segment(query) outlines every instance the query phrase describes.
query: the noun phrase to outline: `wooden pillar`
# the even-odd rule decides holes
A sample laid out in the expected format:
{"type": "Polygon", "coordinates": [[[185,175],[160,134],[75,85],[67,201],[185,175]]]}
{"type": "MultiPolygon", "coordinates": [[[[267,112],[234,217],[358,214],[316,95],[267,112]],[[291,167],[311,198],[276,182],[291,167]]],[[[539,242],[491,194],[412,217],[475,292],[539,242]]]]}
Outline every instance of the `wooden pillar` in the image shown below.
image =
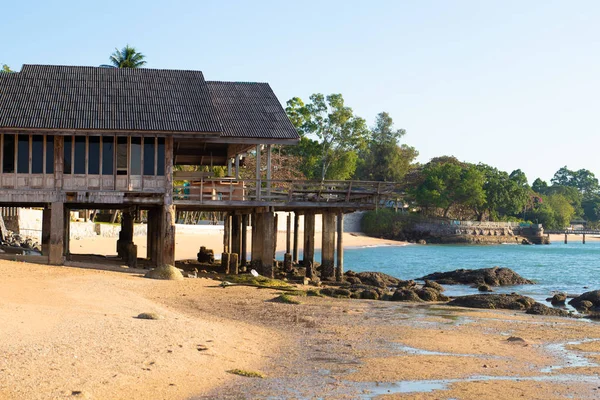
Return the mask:
{"type": "Polygon", "coordinates": [[[49,249],[51,232],[52,228],[51,221],[51,209],[48,205],[43,209],[42,220],[42,235],[41,239],[42,249],[42,253],[45,257],[49,255],[49,249]]]}
{"type": "Polygon", "coordinates": [[[273,266],[274,260],[273,256],[275,247],[274,233],[275,221],[275,214],[272,210],[261,214],[262,223],[260,223],[262,234],[259,234],[259,240],[262,241],[262,255],[261,259],[262,275],[270,278],[274,277],[274,270],[273,266]]]}
{"type": "Polygon", "coordinates": [[[586,242],[585,233],[583,233],[582,238],[582,244],[585,244],[586,242]]]}
{"type": "Polygon", "coordinates": [[[314,246],[315,224],[315,213],[309,212],[304,215],[304,237],[303,260],[303,264],[306,269],[306,277],[310,278],[314,278],[314,246]]]}
{"type": "Polygon", "coordinates": [[[286,249],[285,253],[290,255],[291,251],[291,213],[287,213],[289,214],[286,217],[286,249]]]}
{"type": "Polygon", "coordinates": [[[266,170],[267,188],[267,196],[269,196],[268,200],[272,200],[270,199],[271,193],[271,178],[272,162],[271,157],[272,159],[272,145],[268,143],[267,148],[267,166],[266,170]]]}
{"type": "Polygon", "coordinates": [[[151,265],[157,267],[160,263],[160,257],[161,213],[161,209],[153,208],[148,210],[147,233],[147,258],[151,261],[151,265]]]}
{"type": "Polygon", "coordinates": [[[335,279],[334,255],[335,253],[335,233],[336,229],[335,220],[335,213],[327,212],[322,214],[322,236],[321,269],[321,280],[331,280],[335,279]]]}
{"type": "Polygon", "coordinates": [[[247,213],[242,216],[241,237],[241,253],[239,257],[240,259],[240,265],[244,268],[247,264],[247,232],[249,216],[247,213]]]}
{"type": "Polygon", "coordinates": [[[239,166],[240,158],[239,154],[236,154],[235,159],[235,179],[240,179],[239,170],[239,166]]]}
{"type": "Polygon", "coordinates": [[[232,167],[232,162],[231,158],[228,158],[227,163],[227,176],[229,177],[233,176],[232,167]]]}
{"type": "Polygon", "coordinates": [[[162,208],[161,224],[160,259],[161,264],[175,265],[175,215],[176,211],[173,202],[173,137],[165,137],[165,191],[164,202],[162,208]]]}
{"type": "Polygon", "coordinates": [[[344,213],[340,212],[337,217],[337,255],[336,276],[336,280],[340,283],[343,279],[344,269],[343,265],[344,259],[343,238],[344,224],[344,213]]]}
{"type": "Polygon", "coordinates": [[[261,198],[261,149],[261,145],[257,145],[256,148],[256,177],[255,175],[256,181],[256,200],[260,200],[261,198]]]}
{"type": "Polygon", "coordinates": [[[63,233],[64,231],[63,246],[63,254],[67,261],[70,259],[70,209],[64,206],[63,211],[63,224],[64,228],[63,233]]]}
{"type": "Polygon", "coordinates": [[[299,253],[298,249],[299,239],[299,220],[300,216],[298,212],[296,210],[294,213],[294,225],[293,242],[293,246],[292,261],[296,263],[298,263],[299,259],[299,253]]]}
{"type": "Polygon", "coordinates": [[[568,243],[567,234],[568,233],[565,233],[564,242],[564,244],[567,244],[568,243]]]}
{"type": "Polygon", "coordinates": [[[64,262],[64,252],[65,230],[65,223],[64,219],[65,215],[65,211],[64,203],[60,202],[56,202],[51,205],[50,211],[51,227],[49,242],[49,250],[48,254],[49,258],[49,264],[56,265],[62,265],[64,262]]]}
{"type": "Polygon", "coordinates": [[[258,268],[257,265],[262,259],[262,237],[260,236],[262,221],[262,213],[257,213],[255,212],[252,216],[252,240],[251,247],[252,245],[251,254],[251,262],[253,268],[258,268]]]}
{"type": "Polygon", "coordinates": [[[277,243],[278,235],[278,214],[274,213],[274,218],[273,225],[274,223],[273,236],[273,260],[277,259],[276,258],[277,243]]]}
{"type": "Polygon", "coordinates": [[[227,213],[226,213],[224,217],[224,223],[223,244],[223,253],[230,253],[231,245],[230,247],[231,241],[231,214],[227,213]]]}
{"type": "Polygon", "coordinates": [[[234,214],[231,218],[231,248],[230,253],[238,254],[238,259],[241,253],[242,231],[242,215],[234,214]]]}

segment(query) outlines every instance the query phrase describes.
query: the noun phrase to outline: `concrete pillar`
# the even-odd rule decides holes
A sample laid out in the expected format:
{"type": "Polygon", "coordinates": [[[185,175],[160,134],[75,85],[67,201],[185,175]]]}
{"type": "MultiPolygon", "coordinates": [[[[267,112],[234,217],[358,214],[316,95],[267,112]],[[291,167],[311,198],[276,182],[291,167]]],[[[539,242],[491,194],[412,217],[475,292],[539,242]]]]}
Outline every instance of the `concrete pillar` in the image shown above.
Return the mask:
{"type": "Polygon", "coordinates": [[[231,248],[230,252],[240,255],[241,254],[242,240],[242,215],[237,214],[232,216],[231,221],[232,221],[231,230],[231,248]]]}
{"type": "Polygon", "coordinates": [[[228,274],[233,274],[237,275],[239,272],[239,255],[236,253],[231,253],[230,255],[229,270],[228,274]]]}
{"type": "Polygon", "coordinates": [[[299,259],[299,253],[298,249],[299,239],[299,220],[300,216],[298,212],[296,210],[294,213],[294,223],[293,244],[292,262],[298,263],[299,259]]]}
{"type": "Polygon", "coordinates": [[[247,213],[242,216],[241,237],[241,242],[240,263],[243,268],[247,265],[247,232],[249,216],[247,213]]]}
{"type": "Polygon", "coordinates": [[[323,227],[322,231],[321,274],[321,280],[331,280],[335,279],[334,257],[335,249],[335,233],[336,229],[335,218],[335,214],[330,212],[326,213],[323,213],[322,218],[323,227]]]}
{"type": "Polygon", "coordinates": [[[223,244],[223,252],[226,253],[230,253],[231,251],[231,222],[232,218],[230,213],[226,213],[224,217],[224,223],[223,244]]]}
{"type": "Polygon", "coordinates": [[[306,213],[304,216],[304,237],[303,260],[303,264],[306,268],[306,277],[310,278],[314,278],[314,245],[315,223],[315,213],[306,213]]]}
{"type": "Polygon", "coordinates": [[[230,262],[231,254],[229,253],[225,253],[224,251],[221,256],[221,267],[226,275],[230,273],[230,262]]]}
{"type": "Polygon", "coordinates": [[[63,249],[63,254],[67,261],[70,259],[70,209],[64,206],[63,211],[63,224],[64,228],[63,249]]]}
{"type": "Polygon", "coordinates": [[[49,257],[49,264],[56,265],[62,265],[64,262],[64,247],[65,225],[64,219],[65,213],[64,203],[60,202],[56,202],[51,205],[50,211],[51,227],[50,233],[48,257],[49,257]]]}
{"type": "Polygon", "coordinates": [[[344,222],[344,213],[340,212],[337,217],[337,256],[336,275],[336,280],[339,282],[343,281],[344,267],[343,268],[344,258],[343,240],[344,222]]]}
{"type": "Polygon", "coordinates": [[[51,223],[51,209],[48,205],[43,209],[42,222],[42,235],[41,239],[42,249],[42,253],[45,257],[49,255],[49,250],[51,231],[52,228],[51,223]]]}
{"type": "Polygon", "coordinates": [[[127,209],[122,210],[121,225],[121,229],[119,233],[119,238],[117,241],[117,254],[126,261],[128,260],[127,253],[127,248],[128,244],[133,242],[134,222],[134,215],[133,210],[127,209]]]}
{"type": "Polygon", "coordinates": [[[274,261],[273,257],[275,245],[274,236],[274,228],[275,216],[273,211],[261,213],[262,224],[261,222],[261,235],[259,232],[259,239],[262,243],[262,255],[261,259],[262,271],[262,275],[268,277],[272,278],[274,275],[273,261],[274,261]]]}
{"type": "Polygon", "coordinates": [[[147,257],[150,261],[152,266],[159,266],[160,262],[161,223],[161,209],[157,208],[148,209],[147,228],[147,257]]]}

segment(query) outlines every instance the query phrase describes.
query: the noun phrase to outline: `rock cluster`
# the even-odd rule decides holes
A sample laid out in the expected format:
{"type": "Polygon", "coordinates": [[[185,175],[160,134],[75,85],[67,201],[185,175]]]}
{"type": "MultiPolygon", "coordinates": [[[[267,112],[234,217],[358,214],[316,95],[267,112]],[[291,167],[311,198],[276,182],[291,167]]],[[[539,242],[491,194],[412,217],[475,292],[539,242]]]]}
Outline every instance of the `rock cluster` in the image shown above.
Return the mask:
{"type": "Polygon", "coordinates": [[[1,244],[7,246],[16,248],[20,248],[28,250],[36,251],[41,253],[42,249],[40,244],[32,239],[28,237],[24,237],[18,234],[13,233],[12,231],[8,231],[7,237],[3,240],[1,244]]]}
{"type": "Polygon", "coordinates": [[[209,263],[213,264],[215,262],[214,253],[212,249],[207,249],[206,247],[202,246],[197,254],[197,261],[203,263],[209,263]]]}
{"type": "Polygon", "coordinates": [[[572,315],[564,310],[548,307],[542,304],[538,303],[532,298],[514,293],[510,294],[480,294],[457,297],[448,303],[448,305],[472,308],[489,309],[499,309],[522,310],[529,314],[555,316],[567,317],[572,315]]]}
{"type": "Polygon", "coordinates": [[[145,275],[146,278],[165,280],[184,280],[183,276],[180,270],[174,266],[165,264],[149,271],[145,275]]]}
{"type": "Polygon", "coordinates": [[[446,272],[438,272],[425,276],[419,279],[426,280],[432,280],[442,284],[463,284],[496,286],[533,284],[535,283],[522,277],[515,272],[508,268],[493,267],[489,268],[470,270],[471,269],[462,269],[446,272]]]}
{"type": "Polygon", "coordinates": [[[572,300],[568,303],[579,311],[584,312],[596,312],[600,311],[600,290],[586,292],[579,296],[572,299],[572,300]]]}

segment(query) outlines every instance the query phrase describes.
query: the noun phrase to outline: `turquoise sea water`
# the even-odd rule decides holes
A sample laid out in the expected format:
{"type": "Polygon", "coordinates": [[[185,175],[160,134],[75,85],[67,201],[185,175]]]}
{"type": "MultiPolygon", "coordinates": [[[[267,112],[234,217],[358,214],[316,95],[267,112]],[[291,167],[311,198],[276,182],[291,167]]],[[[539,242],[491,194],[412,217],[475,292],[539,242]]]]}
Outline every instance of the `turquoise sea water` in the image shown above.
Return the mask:
{"type": "MultiPolygon", "coordinates": [[[[574,239],[572,244],[554,243],[547,245],[537,245],[533,246],[513,245],[470,246],[466,245],[422,245],[388,246],[346,249],[344,253],[345,270],[362,271],[379,271],[403,279],[415,279],[436,271],[448,271],[461,268],[473,269],[497,266],[510,268],[525,278],[536,281],[537,285],[525,285],[497,288],[496,292],[515,292],[533,297],[540,302],[551,296],[553,291],[562,291],[571,294],[580,294],[586,291],[600,289],[600,242],[576,243],[574,239]]],[[[477,290],[464,285],[445,285],[448,296],[478,293],[477,290]]],[[[316,254],[315,260],[320,260],[320,254],[316,254]]]]}

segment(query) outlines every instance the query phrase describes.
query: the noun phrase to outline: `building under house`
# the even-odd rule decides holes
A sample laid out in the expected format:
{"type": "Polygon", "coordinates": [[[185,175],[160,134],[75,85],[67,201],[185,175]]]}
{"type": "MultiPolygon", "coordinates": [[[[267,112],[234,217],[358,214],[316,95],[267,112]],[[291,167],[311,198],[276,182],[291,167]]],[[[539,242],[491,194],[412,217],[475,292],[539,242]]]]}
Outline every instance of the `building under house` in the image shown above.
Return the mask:
{"type": "MultiPolygon", "coordinates": [[[[44,208],[42,236],[43,257],[51,264],[62,264],[69,259],[69,211],[73,209],[123,209],[122,228],[117,247],[119,255],[131,265],[137,263],[137,250],[133,242],[133,214],[140,210],[148,210],[148,265],[174,264],[175,228],[175,209],[226,212],[224,252],[238,254],[240,262],[245,263],[247,251],[251,251],[251,261],[266,275],[272,274],[274,247],[274,211],[294,211],[305,216],[303,260],[314,262],[314,214],[323,213],[323,273],[326,278],[334,278],[335,230],[341,231],[343,213],[375,207],[381,197],[395,188],[390,184],[366,182],[275,181],[271,179],[271,145],[296,145],[299,137],[269,85],[265,83],[206,82],[201,71],[25,65],[19,73],[0,74],[0,206],[44,208]],[[257,165],[255,180],[240,180],[238,174],[240,156],[251,151],[256,151],[257,165]],[[228,166],[228,178],[213,178],[206,173],[173,171],[175,165],[228,166]],[[250,222],[252,226],[252,249],[247,248],[246,228],[250,222]],[[173,181],[188,181],[185,187],[174,186],[173,181]]],[[[296,218],[293,245],[288,238],[287,253],[297,261],[298,225],[296,218]]],[[[338,235],[339,274],[342,260],[342,235],[338,235]]]]}

